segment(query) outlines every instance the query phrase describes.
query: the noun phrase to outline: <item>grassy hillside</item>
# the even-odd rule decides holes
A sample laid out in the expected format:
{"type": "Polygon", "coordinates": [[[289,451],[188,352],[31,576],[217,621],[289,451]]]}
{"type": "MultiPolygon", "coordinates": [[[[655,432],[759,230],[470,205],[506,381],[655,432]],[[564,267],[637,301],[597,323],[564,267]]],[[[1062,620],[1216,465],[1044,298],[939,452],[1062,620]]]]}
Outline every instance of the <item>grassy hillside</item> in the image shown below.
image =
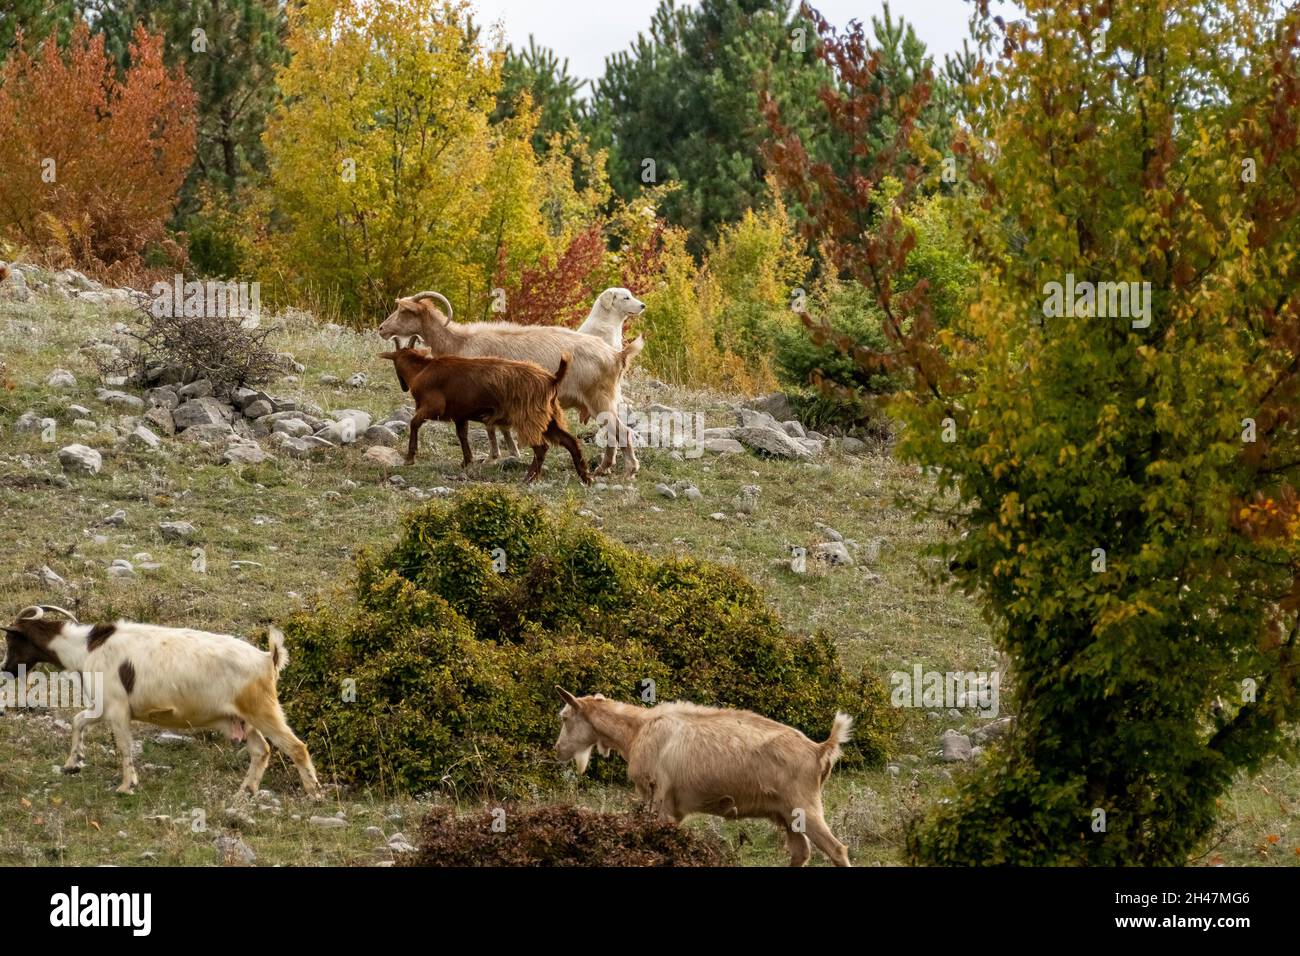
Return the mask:
{"type": "MultiPolygon", "coordinates": [[[[38,298],[26,303],[0,302],[0,577],[6,618],[34,601],[76,606],[83,621],[117,616],[247,634],[346,581],[357,549],[393,539],[397,516],[423,493],[464,484],[451,427],[429,426],[418,464],[398,470],[405,488],[351,446],[306,462],[281,456],[251,468],[224,464],[220,449],[168,438],[157,451],[114,440],[102,427],[119,423],[119,413],[95,399],[96,370],[81,347],[110,335],[123,313],[73,300],[38,298]],[[72,441],[96,447],[105,457],[101,475],[62,480],[56,451],[72,441]],[[58,422],[55,442],[13,430],[14,421],[29,409],[58,422]],[[197,529],[193,545],[162,540],[160,522],[187,521],[197,529]],[[59,389],[44,384],[56,367],[74,372],[76,387],[59,389]],[[110,577],[107,567],[121,557],[137,566],[133,577],[110,577]],[[95,427],[76,428],[72,403],[89,408],[95,427]],[[191,547],[205,549],[206,572],[193,570],[191,547]],[[42,580],[46,566],[67,582],[56,586],[42,580]],[[127,514],[120,527],[103,521],[119,508],[127,514]]],[[[814,462],[775,461],[744,454],[681,460],[649,448],[634,483],[615,475],[589,491],[577,484],[567,463],[554,454],[535,493],[557,508],[572,509],[630,546],[658,555],[679,551],[735,564],[764,588],[789,627],[832,634],[851,667],[872,666],[885,678],[894,670],[994,670],[999,663],[974,603],[936,582],[936,565],[923,551],[946,532],[941,524],[915,521],[898,500],[924,478],[880,452],[852,458],[834,450],[814,462]],[[854,566],[789,571],[787,549],[828,540],[820,522],[849,540],[854,566]],[[663,498],[654,486],[689,481],[703,493],[700,500],[663,498]],[[755,514],[736,513],[743,486],[760,487],[755,514]]],[[[115,795],[117,765],[106,728],[90,736],[85,771],[62,777],[70,713],[13,709],[0,718],[0,864],[213,864],[251,848],[259,864],[368,865],[394,859],[386,841],[399,832],[412,837],[429,802],[386,793],[333,791],[323,808],[306,802],[291,767],[277,755],[263,784],[273,792],[246,806],[231,803],[246,761],[242,749],[211,733],[178,739],[137,724],[141,786],[135,797],[115,795]],[[323,825],[308,818],[338,814],[346,825],[323,825]]],[[[940,760],[938,736],[949,727],[968,732],[983,723],[974,713],[918,710],[907,710],[890,765],[878,771],[835,774],[827,790],[828,819],[859,865],[901,863],[904,821],[938,800],[968,765],[940,760]]],[[[269,391],[309,399],[327,410],[359,407],[381,418],[404,401],[376,338],[316,326],[301,317],[281,319],[272,343],[307,367],[297,381],[279,381],[269,391]],[[363,388],[319,384],[321,374],[344,380],[358,370],[369,376],[363,388]]],[[[1257,778],[1240,781],[1222,807],[1221,831],[1197,862],[1300,864],[1300,768],[1276,762],[1257,778]]],[[[733,424],[736,397],[682,391],[634,376],[626,392],[640,408],[655,402],[706,414],[708,426],[733,424]]],[[[768,823],[697,819],[689,825],[718,828],[748,864],[782,863],[785,855],[768,823]]],[[[629,807],[632,789],[573,780],[565,791],[537,795],[542,800],[571,800],[597,807],[629,807]]],[[[483,466],[480,480],[517,483],[523,466],[483,466]]],[[[326,783],[336,755],[319,751],[313,757],[326,783]]],[[[1015,712],[1010,678],[1003,684],[1002,711],[1015,712]]],[[[486,455],[482,430],[474,427],[478,454],[486,455]]]]}

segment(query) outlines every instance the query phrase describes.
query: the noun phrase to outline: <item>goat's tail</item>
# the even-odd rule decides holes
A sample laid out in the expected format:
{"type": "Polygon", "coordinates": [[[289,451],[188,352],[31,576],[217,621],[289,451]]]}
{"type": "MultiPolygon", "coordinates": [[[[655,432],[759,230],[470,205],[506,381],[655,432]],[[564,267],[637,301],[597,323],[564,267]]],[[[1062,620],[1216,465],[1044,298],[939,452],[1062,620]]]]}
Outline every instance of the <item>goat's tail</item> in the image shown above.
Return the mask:
{"type": "Polygon", "coordinates": [[[289,656],[286,645],[283,632],[273,625],[268,628],[268,648],[277,677],[282,673],[289,663],[289,656]]]}
{"type": "Polygon", "coordinates": [[[8,278],[11,273],[11,270],[9,266],[4,264],[0,264],[0,281],[3,281],[8,278]]]}
{"type": "Polygon", "coordinates": [[[571,355],[567,351],[561,354],[558,367],[553,376],[554,387],[558,390],[561,383],[569,371],[569,367],[571,362],[571,355]]]}
{"type": "Polygon", "coordinates": [[[828,776],[832,768],[842,753],[841,745],[849,742],[852,736],[853,718],[842,712],[837,712],[833,720],[830,734],[827,740],[819,745],[819,758],[823,780],[828,776]]]}
{"type": "Polygon", "coordinates": [[[626,345],[619,353],[620,366],[623,371],[627,370],[631,363],[642,350],[644,347],[644,336],[638,335],[636,339],[626,345]]]}

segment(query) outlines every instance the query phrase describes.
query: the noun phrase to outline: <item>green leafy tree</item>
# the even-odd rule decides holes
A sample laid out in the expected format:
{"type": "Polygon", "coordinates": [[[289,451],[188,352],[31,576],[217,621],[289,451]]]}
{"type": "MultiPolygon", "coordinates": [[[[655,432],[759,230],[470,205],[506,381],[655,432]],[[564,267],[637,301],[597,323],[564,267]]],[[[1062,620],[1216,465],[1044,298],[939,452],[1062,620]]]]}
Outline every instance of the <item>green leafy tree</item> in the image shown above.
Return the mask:
{"type": "Polygon", "coordinates": [[[521,108],[538,110],[538,118],[532,141],[533,148],[538,155],[546,154],[554,137],[563,137],[576,127],[581,110],[579,95],[585,82],[570,75],[568,71],[568,59],[560,60],[552,49],[538,46],[530,34],[527,50],[507,48],[502,70],[501,84],[492,118],[494,122],[500,122],[516,115],[521,108]]]}
{"type": "MultiPolygon", "coordinates": [[[[948,802],[919,824],[908,838],[914,859],[935,864],[1182,864],[1212,832],[1216,800],[1236,777],[1288,746],[1286,730],[1300,715],[1300,504],[1300,190],[1300,11],[1280,17],[1269,0],[1234,0],[1196,5],[1154,0],[1086,7],[1064,0],[1029,0],[1023,20],[1005,25],[983,11],[977,20],[987,57],[972,73],[973,126],[954,143],[963,162],[962,228],[983,277],[974,301],[942,329],[933,321],[924,283],[896,295],[894,284],[917,240],[902,214],[924,175],[911,163],[896,198],[867,208],[860,190],[810,163],[797,138],[782,137],[776,158],[782,177],[806,199],[814,231],[835,264],[873,292],[887,345],[877,350],[846,343],[857,360],[906,373],[907,386],[890,408],[903,423],[898,452],[939,476],[929,505],[966,532],[949,547],[956,581],[982,603],[999,646],[1013,661],[1017,719],[1014,732],[948,802]],[[1065,307],[1060,284],[1131,282],[1129,303],[1076,290],[1065,307]]],[[[830,99],[831,112],[861,120],[882,103],[830,99]]],[[[912,100],[895,116],[902,144],[919,105],[912,100]]],[[[830,45],[853,72],[872,69],[837,42],[830,45]]],[[[868,186],[886,173],[879,162],[861,172],[868,186]]]]}
{"type": "Polygon", "coordinates": [[[4,60],[19,44],[20,34],[22,47],[29,52],[33,51],[45,38],[53,34],[61,45],[66,44],[74,28],[81,19],[78,0],[7,0],[0,10],[0,61],[4,60]]]}

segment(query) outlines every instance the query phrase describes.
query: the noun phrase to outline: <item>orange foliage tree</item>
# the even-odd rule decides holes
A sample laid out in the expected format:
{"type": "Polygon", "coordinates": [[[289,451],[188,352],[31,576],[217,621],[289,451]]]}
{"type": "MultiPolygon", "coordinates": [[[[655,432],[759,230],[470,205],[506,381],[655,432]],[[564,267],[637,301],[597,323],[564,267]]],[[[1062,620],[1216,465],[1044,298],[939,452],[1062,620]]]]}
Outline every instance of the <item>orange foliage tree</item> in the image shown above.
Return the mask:
{"type": "Polygon", "coordinates": [[[53,39],[45,40],[33,56],[20,49],[0,69],[0,214],[0,236],[91,269],[138,263],[144,246],[160,238],[195,152],[195,95],[182,70],[168,71],[163,64],[162,38],[138,28],[130,48],[130,65],[120,77],[104,46],[104,39],[80,24],[62,51],[53,39]]]}

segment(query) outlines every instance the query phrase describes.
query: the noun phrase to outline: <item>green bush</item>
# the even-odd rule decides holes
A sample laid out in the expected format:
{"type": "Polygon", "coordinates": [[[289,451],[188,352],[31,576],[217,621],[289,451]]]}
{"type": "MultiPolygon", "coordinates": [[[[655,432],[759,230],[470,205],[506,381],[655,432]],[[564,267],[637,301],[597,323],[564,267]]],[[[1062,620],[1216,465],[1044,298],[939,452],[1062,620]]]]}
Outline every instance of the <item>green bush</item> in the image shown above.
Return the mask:
{"type": "MultiPolygon", "coordinates": [[[[830,638],[786,632],[757,589],[736,570],[684,558],[657,561],[624,548],[572,517],[553,518],[536,502],[504,488],[477,488],[405,516],[400,542],[382,556],[362,554],[351,600],[297,616],[286,625],[293,657],[282,684],[289,717],[330,775],[349,785],[373,785],[411,793],[432,789],[523,796],[558,782],[565,770],[548,755],[559,729],[554,685],[624,700],[640,699],[652,680],[657,700],[687,699],[704,704],[747,708],[798,728],[814,739],[825,739],[835,710],[846,710],[859,722],[846,762],[882,762],[894,716],[882,685],[872,677],[845,674],[830,638]]],[[[591,772],[600,780],[625,780],[622,760],[595,761],[591,772]]]]}

